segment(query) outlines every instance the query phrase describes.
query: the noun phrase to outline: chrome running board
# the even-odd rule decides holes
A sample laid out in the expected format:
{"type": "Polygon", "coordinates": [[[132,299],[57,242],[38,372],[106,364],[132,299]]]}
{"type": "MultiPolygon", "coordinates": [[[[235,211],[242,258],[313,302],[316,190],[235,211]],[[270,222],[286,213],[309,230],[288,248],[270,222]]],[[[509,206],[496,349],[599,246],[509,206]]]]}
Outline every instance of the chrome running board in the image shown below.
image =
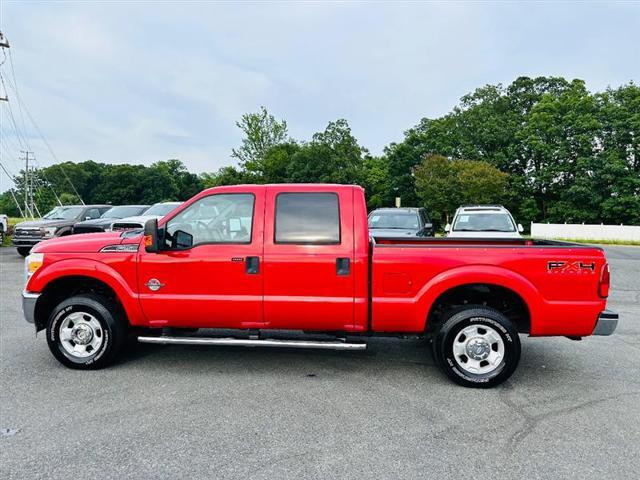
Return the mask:
{"type": "Polygon", "coordinates": [[[139,336],[138,341],[142,343],[161,344],[194,345],[212,345],[231,346],[254,347],[302,348],[311,349],[350,350],[365,350],[368,344],[364,343],[351,343],[335,341],[318,341],[296,340],[272,339],[248,339],[226,338],[186,337],[156,336],[139,336]]]}

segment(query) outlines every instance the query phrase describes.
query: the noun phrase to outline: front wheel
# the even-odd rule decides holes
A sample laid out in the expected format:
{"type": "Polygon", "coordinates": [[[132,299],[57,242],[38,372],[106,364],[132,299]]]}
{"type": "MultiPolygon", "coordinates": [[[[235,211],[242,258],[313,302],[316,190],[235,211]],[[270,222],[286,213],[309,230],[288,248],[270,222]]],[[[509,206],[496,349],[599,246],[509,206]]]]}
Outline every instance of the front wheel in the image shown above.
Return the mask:
{"type": "Polygon", "coordinates": [[[17,253],[23,257],[24,257],[28,256],[31,250],[31,247],[17,247],[17,253]]]}
{"type": "Polygon", "coordinates": [[[460,310],[452,311],[438,333],[433,344],[435,359],[445,374],[455,382],[466,387],[488,388],[501,384],[511,376],[519,363],[521,347],[517,330],[502,313],[494,309],[482,306],[470,306],[460,310]]]}
{"type": "Polygon", "coordinates": [[[92,294],[81,294],[63,301],[53,310],[49,318],[47,329],[47,340],[50,351],[58,361],[67,367],[75,369],[101,369],[116,360],[123,348],[127,335],[127,323],[113,301],[109,301],[100,295],[92,294]]]}

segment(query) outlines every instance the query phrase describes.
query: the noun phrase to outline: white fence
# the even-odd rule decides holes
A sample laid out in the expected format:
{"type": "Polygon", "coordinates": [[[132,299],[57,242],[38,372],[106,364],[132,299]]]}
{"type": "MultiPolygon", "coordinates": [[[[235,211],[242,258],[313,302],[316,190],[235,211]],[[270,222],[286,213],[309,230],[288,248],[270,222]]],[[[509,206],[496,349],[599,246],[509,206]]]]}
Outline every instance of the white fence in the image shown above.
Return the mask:
{"type": "Polygon", "coordinates": [[[591,224],[555,224],[531,223],[531,236],[535,238],[557,238],[576,239],[607,240],[640,241],[640,226],[591,224]]]}

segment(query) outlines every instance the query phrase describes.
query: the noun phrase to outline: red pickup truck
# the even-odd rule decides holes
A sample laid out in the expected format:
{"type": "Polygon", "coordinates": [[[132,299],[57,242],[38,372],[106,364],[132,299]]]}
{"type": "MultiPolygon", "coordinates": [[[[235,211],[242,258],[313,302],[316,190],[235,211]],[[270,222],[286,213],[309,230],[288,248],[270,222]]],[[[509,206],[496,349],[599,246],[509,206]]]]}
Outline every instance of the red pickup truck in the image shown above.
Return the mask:
{"type": "Polygon", "coordinates": [[[144,230],[76,235],[39,243],[25,262],[27,281],[22,301],[25,318],[39,330],[46,329],[48,345],[54,356],[68,368],[97,369],[114,361],[132,334],[141,342],[167,344],[199,344],[305,348],[364,349],[370,336],[426,337],[432,340],[434,358],[452,380],[465,386],[488,387],[502,383],[516,370],[520,355],[519,335],[580,337],[612,334],[619,317],[606,309],[610,274],[602,249],[561,242],[523,239],[374,238],[369,236],[364,191],[356,185],[231,185],[204,190],[160,221],[148,221],[144,230]]]}

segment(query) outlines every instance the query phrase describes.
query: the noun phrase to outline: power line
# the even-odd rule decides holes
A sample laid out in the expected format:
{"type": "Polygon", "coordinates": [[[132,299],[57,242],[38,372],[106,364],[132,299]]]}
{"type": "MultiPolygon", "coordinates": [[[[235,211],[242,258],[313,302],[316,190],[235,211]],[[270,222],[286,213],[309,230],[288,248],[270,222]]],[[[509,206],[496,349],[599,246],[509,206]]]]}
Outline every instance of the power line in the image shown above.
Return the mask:
{"type": "Polygon", "coordinates": [[[26,131],[26,125],[23,114],[21,105],[23,102],[20,93],[19,94],[15,72],[11,50],[7,50],[9,51],[9,58],[10,62],[9,62],[11,70],[11,74],[13,79],[13,83],[8,78],[9,83],[13,85],[12,86],[18,99],[18,108],[20,115],[23,129],[26,131]]]}
{"type": "MultiPolygon", "coordinates": [[[[26,124],[23,113],[23,108],[40,137],[59,167],[65,179],[69,184],[75,194],[84,206],[84,203],[75,186],[63,168],[60,161],[54,152],[23,100],[18,90],[13,60],[11,50],[9,50],[9,63],[13,80],[7,78],[7,81],[13,90],[15,94],[23,128],[26,132],[26,124]]],[[[20,133],[9,102],[8,102],[10,118],[18,141],[25,149],[30,150],[30,146],[24,134],[20,133]]],[[[0,42],[0,46],[6,58],[5,48],[9,49],[9,43],[0,31],[0,42]]],[[[54,189],[53,185],[43,173],[46,182],[53,193],[59,205],[63,205],[54,189]]],[[[3,78],[0,72],[0,80],[6,91],[6,86],[3,78]]]]}
{"type": "MultiPolygon", "coordinates": [[[[24,214],[19,202],[18,201],[16,197],[13,189],[9,189],[9,190],[14,201],[20,213],[21,217],[25,218],[24,217],[24,214]]],[[[0,166],[5,173],[14,184],[15,185],[16,183],[15,178],[11,175],[9,173],[3,164],[0,161],[0,166]]]]}
{"type": "MultiPolygon", "coordinates": [[[[7,101],[7,105],[10,119],[14,129],[15,135],[19,143],[25,148],[29,148],[26,141],[19,130],[17,124],[15,120],[11,106],[11,102],[7,101]]],[[[3,77],[0,72],[0,81],[6,92],[6,85],[3,77]]]]}

